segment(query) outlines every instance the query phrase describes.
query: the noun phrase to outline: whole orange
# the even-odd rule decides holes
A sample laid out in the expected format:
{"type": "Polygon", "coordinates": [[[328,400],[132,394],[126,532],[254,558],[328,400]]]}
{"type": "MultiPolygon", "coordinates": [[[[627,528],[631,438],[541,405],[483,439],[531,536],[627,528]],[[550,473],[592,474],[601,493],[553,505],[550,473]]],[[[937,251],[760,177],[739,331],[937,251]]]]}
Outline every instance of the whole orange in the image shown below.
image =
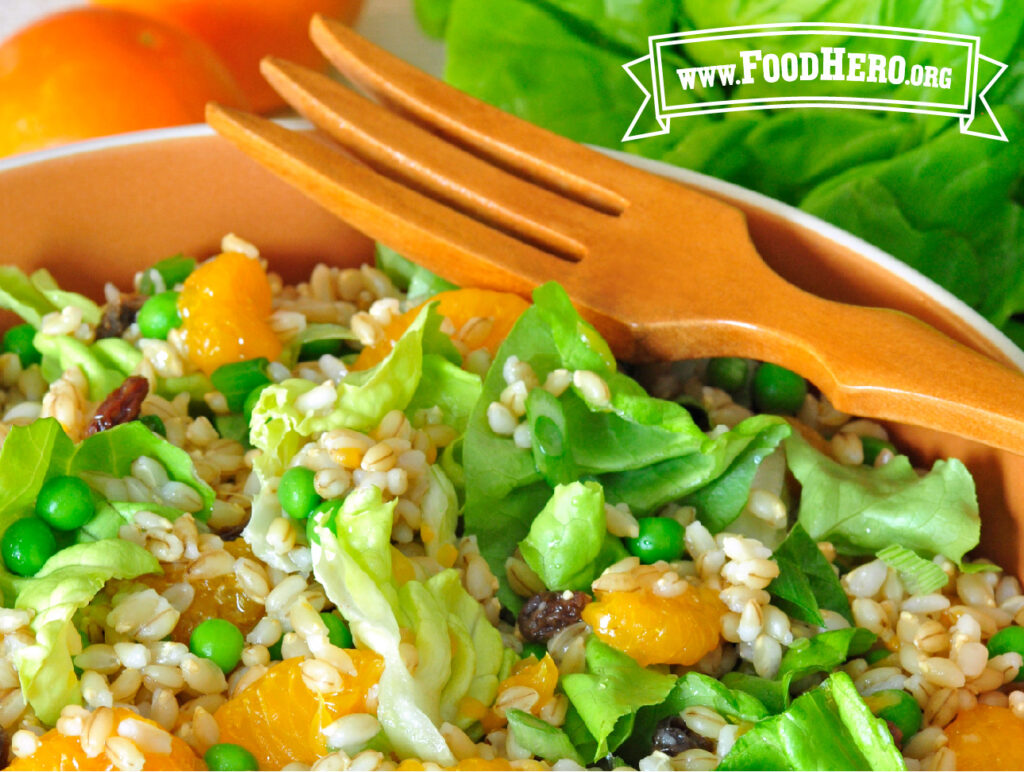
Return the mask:
{"type": "Polygon", "coordinates": [[[147,14],[166,22],[176,24],[207,42],[227,65],[257,111],[268,112],[285,104],[259,74],[259,60],[266,55],[278,56],[310,67],[322,69],[325,63],[308,36],[310,18],[317,13],[348,23],[354,22],[362,6],[362,0],[91,0],[96,4],[124,8],[147,14]]]}
{"type": "Polygon", "coordinates": [[[0,44],[0,156],[108,134],[204,121],[204,103],[214,100],[244,108],[249,104],[223,64],[205,43],[174,27],[144,16],[115,9],[83,7],[45,17],[0,44]]]}

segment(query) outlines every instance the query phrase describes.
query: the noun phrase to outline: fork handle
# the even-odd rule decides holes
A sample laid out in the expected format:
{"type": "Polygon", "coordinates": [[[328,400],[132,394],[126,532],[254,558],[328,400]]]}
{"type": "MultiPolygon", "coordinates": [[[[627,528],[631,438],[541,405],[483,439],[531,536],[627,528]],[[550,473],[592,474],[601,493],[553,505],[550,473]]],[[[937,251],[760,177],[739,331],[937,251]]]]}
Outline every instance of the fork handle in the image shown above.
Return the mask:
{"type": "Polygon", "coordinates": [[[843,412],[936,429],[1024,455],[1024,376],[951,339],[910,315],[887,309],[861,307],[822,299],[779,280],[781,287],[764,287],[757,297],[734,299],[730,322],[719,319],[674,321],[648,328],[636,342],[644,359],[680,358],[680,354],[698,356],[740,356],[770,361],[802,374],[821,389],[835,407],[843,412]]]}

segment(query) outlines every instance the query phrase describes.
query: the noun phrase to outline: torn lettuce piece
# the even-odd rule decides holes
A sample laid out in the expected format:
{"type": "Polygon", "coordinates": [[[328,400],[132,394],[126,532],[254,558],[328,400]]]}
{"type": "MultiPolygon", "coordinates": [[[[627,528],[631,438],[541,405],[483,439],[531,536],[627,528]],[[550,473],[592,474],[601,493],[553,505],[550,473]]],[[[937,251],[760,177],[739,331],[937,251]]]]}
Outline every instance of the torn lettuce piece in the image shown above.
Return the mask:
{"type": "Polygon", "coordinates": [[[467,695],[488,705],[496,695],[499,675],[507,657],[498,631],[486,620],[482,608],[462,587],[456,571],[446,570],[423,582],[414,579],[399,583],[393,575],[390,539],[395,501],[384,503],[378,488],[370,487],[355,490],[337,507],[314,513],[312,551],[314,574],[347,621],[358,644],[379,653],[385,661],[379,689],[377,715],[392,747],[403,757],[413,757],[451,766],[456,762],[438,728],[444,720],[468,728],[475,719],[460,712],[467,695]],[[403,628],[413,632],[419,660],[415,673],[410,673],[400,652],[403,628]]]}
{"type": "Polygon", "coordinates": [[[22,584],[14,604],[15,608],[33,610],[31,627],[36,636],[36,643],[17,650],[14,657],[25,699],[43,723],[52,727],[64,705],[81,703],[79,682],[72,663],[71,646],[80,647],[79,635],[72,622],[75,612],[86,607],[109,579],[130,579],[146,574],[163,573],[156,558],[143,548],[129,541],[115,538],[67,547],[49,559],[35,576],[22,584]]]}
{"type": "Polygon", "coordinates": [[[630,657],[592,636],[586,644],[586,672],[566,675],[561,680],[561,684],[579,718],[586,730],[597,744],[590,758],[584,758],[585,763],[591,763],[615,750],[631,733],[637,712],[643,707],[662,703],[675,686],[677,677],[644,668],[630,657]]]}
{"type": "Polygon", "coordinates": [[[680,501],[695,506],[700,520],[714,533],[723,530],[739,516],[745,506],[757,468],[791,432],[789,425],[780,417],[771,415],[758,415],[745,419],[732,429],[713,439],[705,437],[700,445],[692,451],[651,465],[643,469],[627,471],[609,476],[605,481],[608,498],[627,503],[636,514],[650,514],[671,501],[680,501]]]}
{"type": "Polygon", "coordinates": [[[853,619],[849,601],[831,565],[801,525],[797,522],[772,556],[779,567],[779,575],[766,587],[775,605],[793,617],[817,626],[825,626],[820,609],[827,609],[837,612],[852,624],[853,619]]]}
{"type": "Polygon", "coordinates": [[[587,477],[597,478],[609,501],[627,503],[635,514],[646,514],[669,502],[679,500],[724,476],[721,487],[709,496],[708,512],[723,522],[739,514],[749,494],[749,484],[758,465],[790,430],[781,417],[757,415],[716,440],[705,436],[682,405],[649,397],[637,383],[619,372],[606,342],[575,310],[563,289],[552,282],[534,290],[534,304],[519,317],[484,379],[483,392],[470,417],[463,443],[466,533],[477,535],[483,555],[500,581],[499,599],[515,613],[523,601],[508,588],[504,566],[552,495],[554,486],[587,477]],[[574,385],[557,397],[535,389],[527,399],[527,415],[532,437],[531,448],[519,448],[511,437],[497,435],[490,429],[486,408],[507,388],[502,371],[511,356],[529,364],[541,383],[555,370],[590,370],[606,382],[611,396],[608,404],[594,404],[574,385]]]}
{"type": "MultiPolygon", "coordinates": [[[[32,514],[35,500],[44,483],[51,477],[65,473],[71,456],[74,452],[74,445],[55,418],[43,418],[24,426],[12,426],[0,450],[0,536],[15,521],[32,514]]],[[[4,605],[11,607],[19,589],[26,580],[9,573],[0,559],[0,584],[4,605]]]]}
{"type": "Polygon", "coordinates": [[[584,763],[569,737],[563,729],[553,726],[545,721],[521,710],[511,709],[506,712],[509,730],[518,745],[532,755],[553,763],[563,759],[569,759],[579,765],[584,763]]]}
{"type": "Polygon", "coordinates": [[[954,459],[936,461],[931,471],[920,477],[905,456],[897,456],[883,467],[844,466],[821,454],[795,433],[786,440],[787,457],[790,470],[802,486],[798,520],[813,540],[830,540],[841,554],[860,555],[873,554],[891,544],[898,544],[930,558],[940,554],[960,564],[966,552],[977,546],[980,534],[980,521],[973,479],[963,463],[954,459]]]}
{"type": "Polygon", "coordinates": [[[875,634],[863,628],[851,627],[838,630],[827,631],[809,638],[798,638],[786,651],[782,658],[776,679],[787,682],[820,672],[829,672],[847,661],[868,651],[878,638],[875,634]]]}
{"type": "Polygon", "coordinates": [[[662,703],[641,708],[638,712],[630,738],[616,751],[630,763],[635,764],[650,752],[652,736],[658,723],[667,717],[680,715],[686,708],[696,706],[710,707],[727,719],[735,723],[742,722],[755,723],[771,714],[760,700],[745,691],[730,689],[720,681],[706,675],[693,671],[680,677],[667,697],[662,703]]]}
{"type": "Polygon", "coordinates": [[[285,572],[300,572],[307,576],[311,569],[312,565],[300,565],[293,559],[290,553],[281,553],[271,547],[266,538],[270,525],[275,519],[284,515],[277,493],[264,484],[253,498],[250,518],[242,532],[242,536],[256,557],[271,566],[285,572]]]}
{"type": "Polygon", "coordinates": [[[725,770],[764,769],[787,770],[906,770],[905,762],[884,721],[874,716],[857,692],[849,675],[841,671],[833,674],[819,687],[797,698],[785,712],[758,722],[739,738],[717,769],[725,770]]]}
{"type": "Polygon", "coordinates": [[[420,504],[422,522],[421,529],[421,537],[425,529],[429,529],[430,539],[423,538],[427,556],[436,557],[440,549],[446,545],[454,545],[456,538],[456,531],[459,509],[459,505],[453,484],[439,465],[434,464],[428,467],[429,485],[420,504]]]}
{"type": "Polygon", "coordinates": [[[116,502],[104,501],[99,505],[93,518],[78,530],[76,539],[79,544],[117,537],[121,525],[133,522],[136,514],[141,511],[152,512],[172,522],[182,515],[183,511],[166,505],[144,502],[116,502]]]}
{"type": "Polygon", "coordinates": [[[308,325],[285,345],[278,359],[282,363],[291,369],[299,360],[300,353],[304,344],[324,341],[353,341],[357,338],[350,328],[341,325],[326,323],[313,323],[308,325]]]}
{"type": "Polygon", "coordinates": [[[404,410],[417,390],[422,376],[425,342],[439,332],[441,318],[432,306],[426,306],[394,346],[387,357],[371,369],[349,373],[335,389],[329,409],[302,411],[299,407],[302,397],[315,389],[331,389],[330,382],[321,385],[302,379],[291,379],[269,386],[263,390],[252,413],[250,437],[253,445],[264,452],[259,464],[264,478],[280,474],[299,447],[312,436],[332,429],[347,428],[366,432],[376,427],[384,416],[393,409],[404,410]]]}
{"type": "Polygon", "coordinates": [[[142,455],[156,460],[164,467],[170,480],[185,484],[197,492],[203,503],[202,509],[192,514],[204,521],[209,517],[216,495],[213,489],[199,477],[192,459],[185,450],[172,444],[137,421],[132,421],[95,434],[85,439],[76,447],[67,467],[67,474],[80,474],[86,472],[98,472],[120,477],[131,475],[132,463],[142,455]]]}
{"type": "Polygon", "coordinates": [[[442,292],[457,289],[456,285],[438,276],[427,269],[407,259],[394,250],[378,242],[376,248],[376,266],[389,277],[395,286],[406,292],[410,302],[425,299],[442,292]]]}
{"type": "Polygon", "coordinates": [[[605,541],[607,531],[603,490],[596,482],[574,482],[557,486],[551,498],[534,520],[527,537],[518,545],[524,560],[543,582],[547,590],[588,590],[600,571],[597,561],[605,541]]]}
{"type": "Polygon", "coordinates": [[[480,376],[466,370],[440,355],[427,353],[423,356],[421,377],[417,388],[405,408],[406,414],[413,419],[417,410],[437,407],[441,409],[444,423],[454,429],[460,435],[464,433],[473,409],[480,397],[482,390],[482,382],[480,376]]]}

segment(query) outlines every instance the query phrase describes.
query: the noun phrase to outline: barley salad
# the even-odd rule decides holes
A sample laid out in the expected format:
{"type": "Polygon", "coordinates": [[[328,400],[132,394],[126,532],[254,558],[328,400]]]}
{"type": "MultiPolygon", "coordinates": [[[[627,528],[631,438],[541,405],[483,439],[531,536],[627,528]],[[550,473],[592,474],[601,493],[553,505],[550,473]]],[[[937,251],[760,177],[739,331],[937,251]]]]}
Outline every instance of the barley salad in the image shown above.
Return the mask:
{"type": "Polygon", "coordinates": [[[728,358],[635,367],[620,364],[556,283],[537,287],[532,299],[452,285],[381,246],[375,266],[341,269],[318,265],[306,282],[286,287],[249,242],[230,234],[212,258],[170,257],[139,273],[132,288],[107,287],[103,304],[61,289],[47,272],[0,268],[0,304],[24,320],[6,332],[0,363],[0,717],[5,762],[13,769],[955,769],[1024,767],[1024,692],[1017,688],[1024,650],[1024,599],[1018,579],[968,555],[979,541],[980,521],[972,476],[956,459],[916,470],[877,423],[840,413],[799,376],[773,365],[728,358]]]}

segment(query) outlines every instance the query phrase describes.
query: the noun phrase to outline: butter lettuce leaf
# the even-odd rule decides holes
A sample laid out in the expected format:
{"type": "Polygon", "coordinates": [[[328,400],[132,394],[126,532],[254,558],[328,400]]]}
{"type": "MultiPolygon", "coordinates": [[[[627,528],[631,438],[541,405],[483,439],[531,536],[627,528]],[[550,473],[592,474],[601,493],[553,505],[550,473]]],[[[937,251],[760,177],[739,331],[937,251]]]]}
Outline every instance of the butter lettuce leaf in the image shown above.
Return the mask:
{"type": "Polygon", "coordinates": [[[508,727],[517,744],[531,754],[553,763],[562,759],[569,759],[582,766],[583,761],[566,732],[522,710],[513,709],[507,711],[508,727]]]}
{"type": "Polygon", "coordinates": [[[725,770],[765,769],[786,770],[906,770],[903,758],[883,720],[875,717],[858,694],[849,675],[841,671],[833,674],[819,687],[797,698],[785,712],[758,722],[739,738],[717,769],[725,770]]]}
{"type": "Polygon", "coordinates": [[[600,485],[594,482],[575,482],[557,486],[550,500],[532,522],[528,536],[518,545],[523,558],[544,583],[548,590],[588,590],[602,568],[598,562],[607,532],[604,495],[600,485]]]}
{"type": "Polygon", "coordinates": [[[468,371],[438,354],[427,353],[423,356],[420,382],[405,409],[406,413],[412,417],[418,409],[438,406],[442,411],[444,422],[460,434],[464,433],[471,414],[482,392],[482,381],[479,375],[468,371]]]}
{"type": "Polygon", "coordinates": [[[793,617],[817,626],[825,625],[820,609],[828,609],[839,613],[852,624],[853,619],[849,601],[831,565],[801,525],[797,522],[772,556],[779,567],[779,574],[767,587],[775,605],[793,617]]]}
{"type": "Polygon", "coordinates": [[[455,761],[439,729],[443,720],[468,728],[476,719],[461,712],[467,696],[489,705],[496,695],[499,675],[507,655],[499,633],[486,618],[482,607],[465,591],[456,572],[450,569],[422,581],[413,578],[401,583],[394,577],[390,539],[395,501],[384,503],[377,487],[357,488],[336,508],[315,514],[312,543],[313,573],[348,622],[357,644],[379,653],[385,662],[379,690],[377,715],[390,744],[401,755],[453,766],[455,761]],[[413,633],[419,661],[415,673],[409,671],[400,652],[403,628],[413,633]]]}
{"type": "Polygon", "coordinates": [[[891,544],[899,544],[930,558],[938,554],[958,562],[979,542],[980,518],[973,479],[962,463],[956,459],[936,461],[930,472],[920,477],[905,456],[897,456],[883,467],[844,466],[820,453],[795,433],[786,440],[787,458],[790,470],[802,486],[798,520],[813,540],[830,540],[841,554],[860,555],[873,554],[891,544]]]}
{"type": "Polygon", "coordinates": [[[394,409],[405,410],[417,389],[422,378],[425,342],[435,339],[442,319],[432,306],[426,306],[394,345],[393,349],[384,360],[368,370],[351,372],[337,385],[329,408],[302,412],[295,402],[315,388],[325,388],[305,379],[291,379],[266,387],[262,392],[252,413],[250,438],[254,446],[264,451],[260,468],[267,474],[280,474],[301,444],[314,435],[333,429],[347,428],[365,432],[375,428],[387,413],[394,409]]]}
{"type": "Polygon", "coordinates": [[[68,465],[68,473],[99,472],[121,477],[131,474],[132,463],[141,456],[153,458],[163,465],[170,479],[185,484],[197,492],[203,501],[203,508],[194,514],[200,519],[207,520],[216,496],[212,488],[199,477],[192,459],[185,450],[174,445],[139,422],[132,421],[92,435],[79,443],[68,465]]]}
{"type": "Polygon", "coordinates": [[[636,661],[593,636],[586,643],[586,672],[566,675],[561,679],[561,685],[587,731],[597,745],[591,757],[583,759],[590,764],[615,750],[631,732],[637,712],[643,707],[662,703],[676,685],[676,677],[641,667],[636,661]]]}
{"type": "Polygon", "coordinates": [[[77,610],[86,607],[109,579],[129,579],[146,574],[161,573],[160,565],[152,554],[132,542],[115,538],[67,547],[49,559],[35,576],[21,584],[14,607],[34,611],[31,627],[36,637],[36,643],[18,650],[14,655],[21,685],[26,700],[44,724],[53,726],[65,705],[81,703],[80,685],[72,662],[70,641],[79,637],[71,619],[77,610]]]}
{"type": "Polygon", "coordinates": [[[729,721],[755,723],[771,714],[758,698],[744,691],[730,689],[720,681],[704,674],[693,671],[680,677],[663,703],[642,708],[638,711],[631,736],[616,752],[634,766],[650,752],[652,736],[658,723],[663,719],[681,714],[687,707],[700,706],[712,708],[729,721]]]}
{"type": "Polygon", "coordinates": [[[679,501],[721,478],[720,486],[707,494],[706,515],[723,523],[741,512],[756,468],[790,430],[777,416],[757,416],[714,440],[702,432],[682,405],[648,396],[639,384],[619,371],[606,342],[576,311],[564,290],[553,282],[534,290],[534,304],[519,317],[485,377],[482,394],[470,416],[463,444],[466,532],[477,536],[483,554],[500,583],[499,597],[505,606],[516,612],[523,601],[508,588],[504,564],[530,531],[532,523],[551,498],[556,485],[593,478],[601,485],[608,501],[627,503],[635,514],[647,514],[672,501],[679,501]],[[511,437],[496,435],[489,427],[486,408],[505,390],[504,365],[513,356],[529,364],[541,383],[556,369],[587,370],[600,376],[609,387],[610,402],[596,405],[576,386],[569,387],[558,397],[535,389],[525,404],[532,437],[531,448],[519,448],[511,437]]]}

